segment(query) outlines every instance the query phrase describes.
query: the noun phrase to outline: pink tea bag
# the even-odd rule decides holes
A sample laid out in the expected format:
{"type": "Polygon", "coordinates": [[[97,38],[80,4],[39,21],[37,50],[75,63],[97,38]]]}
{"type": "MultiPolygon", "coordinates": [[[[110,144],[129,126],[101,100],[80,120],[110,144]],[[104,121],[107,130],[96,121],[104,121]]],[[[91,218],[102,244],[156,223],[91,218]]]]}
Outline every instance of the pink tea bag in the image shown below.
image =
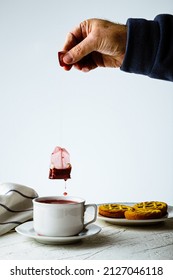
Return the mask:
{"type": "Polygon", "coordinates": [[[51,155],[51,163],[49,173],[49,179],[62,179],[66,180],[70,178],[71,169],[72,169],[70,162],[70,156],[67,150],[58,146],[57,145],[51,155]]]}

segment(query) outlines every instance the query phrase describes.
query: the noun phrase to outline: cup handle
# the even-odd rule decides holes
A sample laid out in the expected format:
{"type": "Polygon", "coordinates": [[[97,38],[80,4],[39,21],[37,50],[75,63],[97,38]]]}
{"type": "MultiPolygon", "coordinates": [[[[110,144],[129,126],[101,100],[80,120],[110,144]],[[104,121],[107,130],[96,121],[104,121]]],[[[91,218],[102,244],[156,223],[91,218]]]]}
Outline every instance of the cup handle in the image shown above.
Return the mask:
{"type": "Polygon", "coordinates": [[[97,217],[97,205],[95,204],[88,204],[86,205],[85,206],[85,210],[86,212],[87,208],[92,207],[94,208],[94,216],[91,220],[86,222],[85,224],[84,222],[84,227],[85,227],[91,223],[95,222],[97,217]]]}

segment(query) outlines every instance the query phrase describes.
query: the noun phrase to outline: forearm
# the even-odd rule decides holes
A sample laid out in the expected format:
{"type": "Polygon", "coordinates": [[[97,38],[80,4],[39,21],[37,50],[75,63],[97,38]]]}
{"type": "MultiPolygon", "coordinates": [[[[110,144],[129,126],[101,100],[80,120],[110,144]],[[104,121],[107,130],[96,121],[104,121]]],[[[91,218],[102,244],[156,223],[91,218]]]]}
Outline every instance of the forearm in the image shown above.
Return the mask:
{"type": "Polygon", "coordinates": [[[128,31],[127,38],[126,50],[125,55],[121,69],[122,70],[127,72],[146,75],[150,77],[160,79],[173,81],[173,16],[169,15],[159,15],[153,21],[149,21],[144,19],[128,19],[127,24],[128,31]]]}

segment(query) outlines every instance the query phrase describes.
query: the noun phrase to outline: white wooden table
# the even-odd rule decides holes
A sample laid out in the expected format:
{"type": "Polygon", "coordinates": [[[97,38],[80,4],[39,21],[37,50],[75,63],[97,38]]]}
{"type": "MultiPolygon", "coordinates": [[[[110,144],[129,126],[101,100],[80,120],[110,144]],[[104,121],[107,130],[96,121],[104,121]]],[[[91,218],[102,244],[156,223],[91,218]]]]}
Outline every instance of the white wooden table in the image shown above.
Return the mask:
{"type": "Polygon", "coordinates": [[[173,219],[171,218],[165,222],[147,226],[126,226],[114,225],[103,221],[97,220],[95,224],[100,226],[102,229],[100,233],[91,237],[82,240],[77,243],[65,245],[47,245],[39,243],[33,239],[21,235],[14,231],[0,237],[0,259],[4,260],[69,260],[125,260],[143,260],[141,259],[150,260],[173,260],[173,219]]]}

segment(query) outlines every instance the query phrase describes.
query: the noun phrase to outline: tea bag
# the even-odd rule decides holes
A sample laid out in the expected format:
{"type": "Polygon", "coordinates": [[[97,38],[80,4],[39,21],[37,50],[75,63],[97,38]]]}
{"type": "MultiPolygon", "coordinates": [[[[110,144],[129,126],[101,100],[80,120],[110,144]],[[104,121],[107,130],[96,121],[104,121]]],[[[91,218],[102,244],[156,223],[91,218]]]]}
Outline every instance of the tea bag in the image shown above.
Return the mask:
{"type": "Polygon", "coordinates": [[[70,178],[71,178],[70,175],[72,167],[70,163],[70,156],[67,150],[58,146],[57,145],[51,155],[51,163],[49,173],[49,179],[64,179],[65,181],[70,178]]]}

